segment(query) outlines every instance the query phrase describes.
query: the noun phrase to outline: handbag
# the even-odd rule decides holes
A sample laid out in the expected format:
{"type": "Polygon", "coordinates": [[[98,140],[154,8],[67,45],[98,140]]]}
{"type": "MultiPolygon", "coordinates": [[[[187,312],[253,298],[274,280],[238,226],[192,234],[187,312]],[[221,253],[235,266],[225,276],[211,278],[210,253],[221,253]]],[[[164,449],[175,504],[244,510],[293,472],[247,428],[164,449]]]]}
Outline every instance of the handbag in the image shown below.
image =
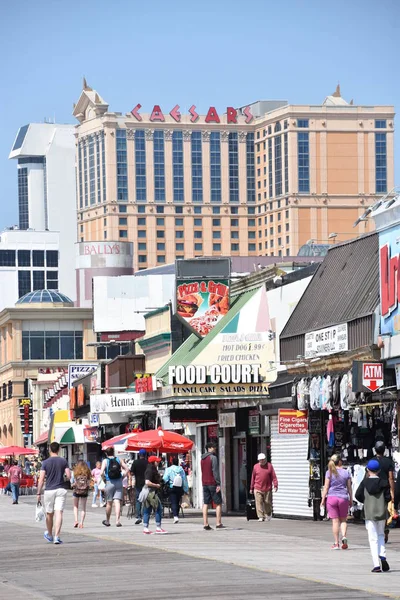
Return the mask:
{"type": "Polygon", "coordinates": [[[40,501],[38,501],[35,511],[35,522],[39,522],[43,521],[45,517],[45,513],[42,505],[40,501]]]}
{"type": "Polygon", "coordinates": [[[106,487],[106,484],[104,480],[102,479],[100,479],[98,483],[98,487],[97,485],[99,491],[104,491],[106,487]]]}

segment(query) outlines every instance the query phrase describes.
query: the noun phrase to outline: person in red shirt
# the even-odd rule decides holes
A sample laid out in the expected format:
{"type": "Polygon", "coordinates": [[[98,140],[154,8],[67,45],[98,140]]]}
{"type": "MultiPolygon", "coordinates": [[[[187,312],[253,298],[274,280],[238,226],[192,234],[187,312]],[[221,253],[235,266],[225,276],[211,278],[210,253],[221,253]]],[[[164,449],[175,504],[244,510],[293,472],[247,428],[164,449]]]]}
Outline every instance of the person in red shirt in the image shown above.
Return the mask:
{"type": "Polygon", "coordinates": [[[250,487],[250,494],[255,494],[256,508],[257,514],[259,521],[270,521],[272,517],[272,487],[276,493],[278,489],[278,481],[272,464],[268,462],[264,453],[260,453],[258,456],[258,463],[254,465],[252,475],[250,487]]]}
{"type": "Polygon", "coordinates": [[[19,492],[20,483],[22,476],[22,469],[18,466],[18,462],[14,461],[13,465],[9,468],[8,475],[11,488],[13,501],[13,504],[18,504],[19,492]]]}

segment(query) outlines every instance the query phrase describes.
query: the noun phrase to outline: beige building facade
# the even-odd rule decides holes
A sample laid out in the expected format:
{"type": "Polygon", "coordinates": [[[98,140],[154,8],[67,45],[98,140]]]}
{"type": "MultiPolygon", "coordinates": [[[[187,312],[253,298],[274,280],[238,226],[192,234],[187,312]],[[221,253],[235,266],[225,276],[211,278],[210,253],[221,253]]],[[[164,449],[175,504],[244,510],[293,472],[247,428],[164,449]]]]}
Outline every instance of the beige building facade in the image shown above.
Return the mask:
{"type": "MultiPolygon", "coordinates": [[[[96,348],[86,345],[96,341],[93,326],[91,309],[75,308],[72,302],[63,296],[64,302],[57,301],[39,302],[17,304],[0,312],[0,446],[16,445],[24,445],[24,438],[21,426],[19,400],[30,397],[33,402],[33,424],[31,441],[36,439],[40,430],[40,421],[44,406],[38,404],[42,397],[34,397],[29,391],[40,379],[46,388],[46,376],[41,377],[41,373],[48,373],[47,380],[52,381],[51,373],[68,372],[68,364],[91,361],[96,361],[96,348]]],[[[33,291],[32,296],[39,293],[33,291]]]]}
{"type": "Polygon", "coordinates": [[[238,109],[228,107],[223,114],[211,106],[206,115],[198,115],[193,105],[185,115],[177,105],[169,111],[155,105],[151,114],[142,113],[140,103],[127,114],[109,112],[108,104],[84,82],[84,88],[73,113],[79,122],[76,129],[78,218],[78,242],[125,241],[133,242],[134,270],[158,266],[184,257],[209,256],[294,256],[305,243],[312,240],[319,245],[352,238],[369,230],[369,223],[362,222],[354,229],[353,224],[376,199],[394,188],[393,127],[394,109],[390,106],[357,106],[341,97],[339,87],[318,106],[291,105],[284,101],[260,101],[238,109]]]}

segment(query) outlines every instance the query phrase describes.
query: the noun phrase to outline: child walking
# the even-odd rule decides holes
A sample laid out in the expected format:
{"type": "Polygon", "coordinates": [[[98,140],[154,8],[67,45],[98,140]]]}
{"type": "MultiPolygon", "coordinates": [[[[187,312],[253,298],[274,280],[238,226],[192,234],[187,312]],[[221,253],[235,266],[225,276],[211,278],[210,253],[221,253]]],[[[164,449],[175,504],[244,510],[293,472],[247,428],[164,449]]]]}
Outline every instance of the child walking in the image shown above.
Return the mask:
{"type": "Polygon", "coordinates": [[[385,537],[385,525],[388,514],[387,505],[390,498],[390,492],[386,483],[379,478],[380,464],[376,459],[371,459],[367,465],[367,475],[358,488],[355,496],[358,501],[364,504],[365,524],[368,534],[369,542],[373,563],[372,573],[377,573],[386,572],[390,570],[389,564],[386,558],[385,537]]]}

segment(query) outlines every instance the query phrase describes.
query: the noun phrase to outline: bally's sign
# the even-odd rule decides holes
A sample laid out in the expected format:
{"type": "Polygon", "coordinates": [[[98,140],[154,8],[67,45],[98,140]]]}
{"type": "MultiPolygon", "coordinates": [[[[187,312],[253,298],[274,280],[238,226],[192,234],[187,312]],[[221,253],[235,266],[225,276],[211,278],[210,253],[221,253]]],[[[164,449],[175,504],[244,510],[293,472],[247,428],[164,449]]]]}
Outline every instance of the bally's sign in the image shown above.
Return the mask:
{"type": "Polygon", "coordinates": [[[181,365],[173,366],[169,366],[169,385],[200,385],[208,383],[213,384],[253,384],[262,383],[262,378],[260,374],[261,364],[215,364],[210,366],[200,365],[189,365],[185,366],[181,365]]]}

